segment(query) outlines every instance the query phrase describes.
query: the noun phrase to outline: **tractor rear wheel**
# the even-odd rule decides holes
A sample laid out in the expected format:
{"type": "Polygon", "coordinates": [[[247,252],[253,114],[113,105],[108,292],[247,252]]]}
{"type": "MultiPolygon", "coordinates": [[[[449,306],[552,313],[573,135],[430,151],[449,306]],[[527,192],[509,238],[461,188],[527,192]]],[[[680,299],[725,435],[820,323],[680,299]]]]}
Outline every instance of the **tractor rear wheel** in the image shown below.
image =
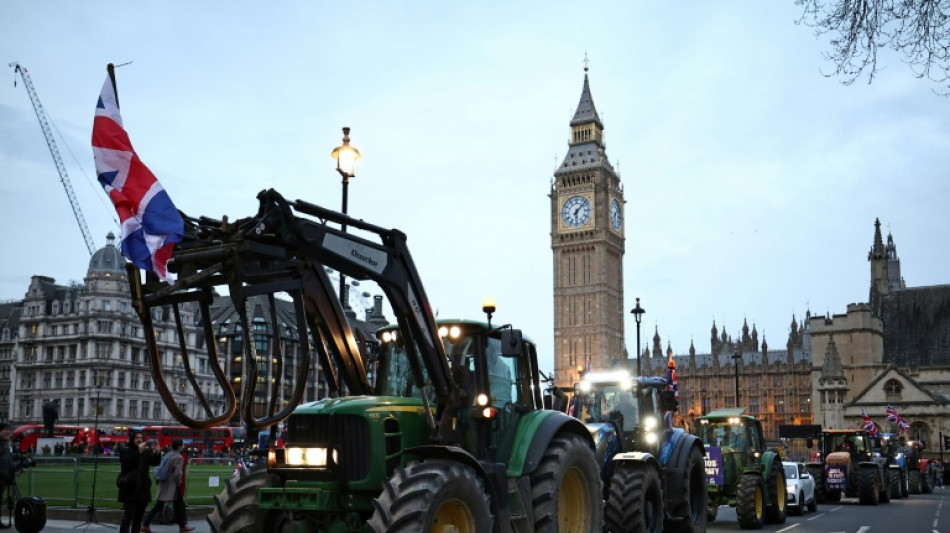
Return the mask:
{"type": "Polygon", "coordinates": [[[663,495],[659,472],[654,466],[646,463],[634,464],[615,463],[610,481],[610,486],[605,506],[605,529],[611,533],[661,533],[663,528],[663,495]]]}
{"type": "Polygon", "coordinates": [[[766,515],[765,519],[767,523],[776,523],[780,524],[786,522],[787,512],[787,488],[783,465],[779,457],[775,455],[770,467],[766,487],[770,503],[766,510],[766,515]]]}
{"type": "Polygon", "coordinates": [[[916,468],[909,471],[909,490],[911,494],[921,494],[921,472],[916,468]]]}
{"type": "Polygon", "coordinates": [[[880,483],[877,468],[873,466],[863,466],[858,468],[857,475],[857,486],[860,503],[864,505],[876,505],[879,503],[880,483]]]}
{"type": "Polygon", "coordinates": [[[891,496],[895,499],[899,499],[903,497],[901,486],[901,475],[900,470],[889,468],[887,472],[889,486],[890,484],[891,496]]]}
{"type": "Polygon", "coordinates": [[[219,494],[214,496],[214,506],[213,510],[206,519],[213,533],[255,533],[262,532],[263,524],[268,523],[268,531],[281,531],[280,518],[275,521],[265,516],[258,508],[258,490],[262,488],[278,486],[280,480],[269,475],[263,466],[257,466],[240,469],[238,476],[227,481],[224,490],[219,494]]]}
{"type": "Polygon", "coordinates": [[[539,465],[530,475],[536,533],[596,532],[602,529],[603,503],[599,470],[592,450],[583,437],[575,434],[558,434],[550,441],[539,465]]]}
{"type": "Polygon", "coordinates": [[[824,474],[823,468],[819,465],[807,465],[806,468],[807,472],[813,477],[815,484],[815,498],[818,503],[827,503],[827,494],[825,489],[824,474]]]}
{"type": "Polygon", "coordinates": [[[935,476],[934,472],[935,470],[929,462],[921,476],[921,492],[925,494],[929,494],[933,492],[934,487],[935,483],[935,476]]]}
{"type": "Polygon", "coordinates": [[[708,499],[705,474],[704,455],[697,446],[693,446],[688,455],[684,473],[682,493],[678,495],[673,495],[671,515],[680,521],[666,523],[665,530],[675,533],[705,533],[708,517],[707,503],[708,499]]]}
{"type": "Polygon", "coordinates": [[[374,533],[418,532],[422,531],[441,532],[476,533],[492,530],[493,525],[488,497],[482,482],[473,469],[459,462],[447,460],[428,460],[411,464],[404,468],[397,468],[390,479],[384,482],[382,493],[374,502],[374,512],[367,525],[374,533]]]}
{"type": "Polygon", "coordinates": [[[737,490],[736,514],[741,529],[761,529],[764,523],[765,505],[765,484],[760,474],[756,473],[749,473],[741,476],[737,490]]]}

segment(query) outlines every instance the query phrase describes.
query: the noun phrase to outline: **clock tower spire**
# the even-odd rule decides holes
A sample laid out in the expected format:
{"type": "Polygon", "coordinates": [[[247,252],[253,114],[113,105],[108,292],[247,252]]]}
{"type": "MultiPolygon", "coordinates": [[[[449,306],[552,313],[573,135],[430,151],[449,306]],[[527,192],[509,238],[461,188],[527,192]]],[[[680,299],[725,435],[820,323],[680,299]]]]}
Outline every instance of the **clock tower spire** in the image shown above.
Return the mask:
{"type": "Polygon", "coordinates": [[[623,335],[623,294],[622,261],[624,250],[623,188],[619,176],[607,159],[603,123],[598,114],[591,95],[587,63],[585,57],[584,79],[580,100],[570,124],[570,137],[566,156],[556,172],[549,196],[551,203],[551,230],[554,278],[554,348],[555,370],[558,386],[571,387],[579,378],[578,367],[602,370],[626,358],[623,335]]]}

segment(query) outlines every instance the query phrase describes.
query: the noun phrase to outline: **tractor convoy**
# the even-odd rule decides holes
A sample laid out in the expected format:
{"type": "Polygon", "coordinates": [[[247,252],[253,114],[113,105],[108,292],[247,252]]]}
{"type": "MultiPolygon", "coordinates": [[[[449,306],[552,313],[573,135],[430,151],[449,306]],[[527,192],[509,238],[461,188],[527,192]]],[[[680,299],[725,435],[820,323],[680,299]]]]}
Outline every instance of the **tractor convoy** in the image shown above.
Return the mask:
{"type": "MultiPolygon", "coordinates": [[[[144,283],[137,268],[128,266],[133,304],[144,326],[156,386],[170,412],[186,426],[205,428],[231,420],[239,409],[248,428],[258,430],[282,423],[284,448],[270,447],[265,467],[246,469],[218,495],[208,522],[215,533],[392,532],[454,531],[465,532],[591,532],[603,529],[602,488],[590,431],[578,419],[543,407],[535,344],[511,325],[491,326],[492,307],[486,307],[488,322],[436,320],[401,231],[385,229],[300,200],[290,202],[271,189],[258,194],[259,210],[254,216],[234,221],[186,218],[186,234],[168,264],[179,280],[171,286],[149,274],[144,283]],[[215,342],[206,343],[210,366],[226,398],[223,412],[215,412],[200,389],[186,351],[183,367],[206,416],[194,419],[180,409],[164,378],[153,312],[174,316],[181,347],[189,346],[182,318],[197,309],[193,323],[202,327],[204,339],[215,339],[210,308],[216,289],[225,289],[239,315],[244,341],[241,390],[235,391],[221,366],[215,342]],[[380,331],[382,346],[372,379],[325,268],[329,267],[351,278],[376,281],[392,306],[397,325],[380,331]],[[256,354],[254,332],[258,326],[248,318],[249,298],[266,298],[273,328],[291,329],[277,319],[278,299],[295,310],[300,354],[316,351],[331,394],[313,402],[302,401],[311,368],[309,358],[285,354],[278,343],[266,353],[256,354]],[[278,387],[283,379],[294,385],[290,396],[281,396],[278,387]],[[344,231],[346,226],[372,239],[344,231]]],[[[286,331],[273,331],[273,338],[285,338],[286,331]]]]}
{"type": "Polygon", "coordinates": [[[597,459],[605,489],[605,528],[613,532],[658,532],[698,533],[706,530],[706,497],[702,442],[681,428],[667,426],[664,415],[677,409],[674,393],[665,378],[645,377],[633,378],[625,369],[611,372],[587,372],[575,387],[574,415],[586,423],[595,441],[597,459]]]}

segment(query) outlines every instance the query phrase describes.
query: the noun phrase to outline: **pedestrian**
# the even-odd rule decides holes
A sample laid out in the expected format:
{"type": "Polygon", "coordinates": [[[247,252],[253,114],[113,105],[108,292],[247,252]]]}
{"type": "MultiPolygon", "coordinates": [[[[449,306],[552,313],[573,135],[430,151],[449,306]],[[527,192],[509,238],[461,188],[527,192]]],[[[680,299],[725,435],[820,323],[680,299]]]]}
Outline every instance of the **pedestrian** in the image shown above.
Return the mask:
{"type": "Polygon", "coordinates": [[[184,459],[180,451],[184,442],[180,439],[174,439],[171,444],[171,450],[166,453],[167,457],[162,457],[162,463],[168,462],[163,475],[168,476],[163,480],[158,480],[158,470],[156,470],[156,480],[159,486],[156,496],[156,503],[145,518],[141,528],[142,533],[153,533],[149,526],[158,514],[163,510],[167,503],[173,502],[174,518],[173,522],[179,525],[179,532],[184,533],[192,531],[196,528],[187,525],[187,520],[184,503],[182,487],[184,468],[184,459]]]}
{"type": "Polygon", "coordinates": [[[119,533],[137,533],[141,530],[142,520],[151,497],[151,480],[149,474],[149,468],[159,464],[160,458],[156,443],[146,443],[142,432],[133,430],[129,434],[129,446],[123,449],[120,455],[121,470],[117,481],[118,489],[118,500],[123,503],[123,518],[120,526],[119,533]]]}
{"type": "Polygon", "coordinates": [[[3,526],[0,519],[0,528],[9,528],[12,524],[13,501],[15,488],[14,488],[16,469],[15,465],[16,461],[13,450],[11,440],[12,429],[9,423],[3,422],[0,425],[0,511],[2,511],[2,506],[3,502],[7,502],[9,523],[3,526]]]}

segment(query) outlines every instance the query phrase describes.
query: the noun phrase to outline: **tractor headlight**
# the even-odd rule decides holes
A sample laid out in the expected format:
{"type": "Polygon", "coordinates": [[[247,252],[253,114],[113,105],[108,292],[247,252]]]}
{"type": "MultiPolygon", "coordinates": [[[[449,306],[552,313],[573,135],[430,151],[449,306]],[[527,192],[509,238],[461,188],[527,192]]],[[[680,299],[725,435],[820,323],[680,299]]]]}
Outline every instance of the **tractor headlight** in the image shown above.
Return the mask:
{"type": "Polygon", "coordinates": [[[657,428],[658,422],[655,417],[650,416],[644,419],[644,429],[648,432],[652,432],[657,428]]]}
{"type": "Polygon", "coordinates": [[[648,444],[652,445],[657,443],[658,441],[658,436],[656,432],[650,431],[645,434],[645,439],[647,443],[648,444]]]}
{"type": "Polygon", "coordinates": [[[287,465],[292,466],[308,466],[325,467],[328,463],[328,457],[333,463],[337,463],[337,451],[321,447],[311,448],[303,448],[291,447],[286,449],[286,456],[287,465]]]}
{"type": "Polygon", "coordinates": [[[590,382],[585,380],[580,382],[579,387],[582,392],[588,392],[591,390],[592,386],[590,382]]]}

